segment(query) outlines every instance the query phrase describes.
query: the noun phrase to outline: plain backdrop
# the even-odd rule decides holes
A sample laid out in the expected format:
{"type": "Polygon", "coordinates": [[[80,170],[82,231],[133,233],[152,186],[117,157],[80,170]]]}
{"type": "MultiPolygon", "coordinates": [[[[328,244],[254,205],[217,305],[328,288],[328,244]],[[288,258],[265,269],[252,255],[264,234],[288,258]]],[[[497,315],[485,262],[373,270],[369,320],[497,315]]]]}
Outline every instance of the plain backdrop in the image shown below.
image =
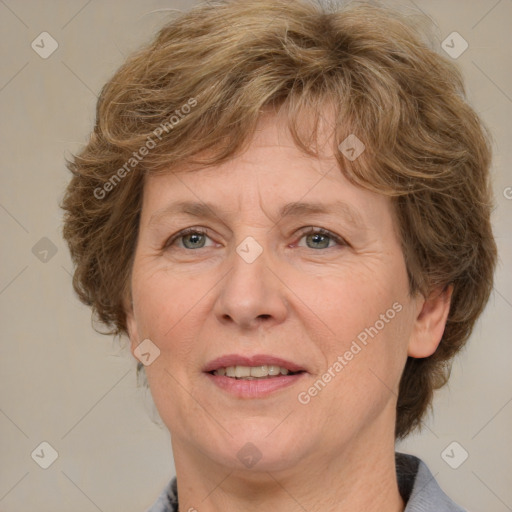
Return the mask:
{"type": "MultiPolygon", "coordinates": [[[[90,311],[77,300],[71,286],[72,264],[61,234],[62,213],[58,205],[70,176],[63,161],[85,143],[93,124],[97,93],[128,54],[149,39],[168,18],[167,9],[188,9],[196,2],[172,0],[0,0],[1,69],[0,74],[0,174],[0,223],[2,250],[0,273],[1,344],[0,365],[0,511],[9,512],[141,512],[152,503],[174,473],[169,433],[152,422],[153,406],[148,393],[136,385],[135,362],[124,343],[93,331],[90,311]],[[42,459],[48,460],[58,457],[46,470],[41,467],[42,459]],[[45,59],[39,54],[52,50],[52,44],[59,47],[45,59]]],[[[467,50],[455,59],[464,73],[470,102],[495,134],[493,176],[497,207],[493,217],[500,258],[493,295],[464,352],[455,362],[449,386],[436,393],[435,414],[425,421],[425,429],[397,448],[423,458],[445,491],[457,502],[471,511],[500,512],[512,511],[512,385],[511,370],[512,286],[511,255],[512,184],[510,131],[512,127],[512,0],[463,1],[459,0],[388,2],[422,10],[437,23],[440,53],[443,40],[455,31],[469,44],[467,50]]]]}

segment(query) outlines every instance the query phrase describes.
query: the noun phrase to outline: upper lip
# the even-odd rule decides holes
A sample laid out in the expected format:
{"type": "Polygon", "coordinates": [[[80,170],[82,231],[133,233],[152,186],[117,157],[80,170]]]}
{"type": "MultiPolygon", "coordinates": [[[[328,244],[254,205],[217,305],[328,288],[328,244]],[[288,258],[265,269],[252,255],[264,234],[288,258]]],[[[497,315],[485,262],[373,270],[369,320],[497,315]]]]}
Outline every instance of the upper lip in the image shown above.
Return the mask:
{"type": "Polygon", "coordinates": [[[297,364],[279,357],[262,354],[258,354],[250,356],[246,356],[235,354],[229,354],[217,358],[207,363],[203,370],[205,372],[209,372],[223,368],[238,366],[252,366],[272,365],[281,367],[293,372],[306,371],[304,368],[297,364]]]}

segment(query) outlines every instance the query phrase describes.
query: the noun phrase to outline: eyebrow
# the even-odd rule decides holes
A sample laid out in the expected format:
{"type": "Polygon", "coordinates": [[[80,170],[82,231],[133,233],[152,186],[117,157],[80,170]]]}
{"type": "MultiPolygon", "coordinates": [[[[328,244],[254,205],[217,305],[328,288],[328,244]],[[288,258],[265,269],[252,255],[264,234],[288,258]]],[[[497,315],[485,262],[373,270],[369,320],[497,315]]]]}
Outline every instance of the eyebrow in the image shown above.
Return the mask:
{"type": "MultiPolygon", "coordinates": [[[[358,228],[363,229],[365,224],[360,214],[348,204],[342,201],[335,201],[330,203],[310,202],[291,202],[283,206],[278,214],[279,218],[296,217],[318,214],[329,214],[331,213],[339,215],[358,228]]],[[[218,214],[216,206],[208,202],[182,201],[181,202],[173,203],[166,207],[153,213],[149,221],[149,225],[159,221],[163,217],[179,215],[186,215],[198,218],[220,218],[222,214],[218,214]]]]}

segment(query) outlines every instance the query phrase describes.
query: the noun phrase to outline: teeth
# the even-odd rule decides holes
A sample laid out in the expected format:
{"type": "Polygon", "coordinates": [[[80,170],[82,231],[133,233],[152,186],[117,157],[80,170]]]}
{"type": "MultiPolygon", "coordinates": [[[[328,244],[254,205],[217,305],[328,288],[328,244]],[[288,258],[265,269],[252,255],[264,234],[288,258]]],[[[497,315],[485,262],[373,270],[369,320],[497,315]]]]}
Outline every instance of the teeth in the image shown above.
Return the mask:
{"type": "Polygon", "coordinates": [[[257,378],[265,377],[269,374],[267,365],[261,365],[263,366],[251,367],[250,370],[250,375],[253,377],[259,377],[257,378]]]}
{"type": "Polygon", "coordinates": [[[268,375],[274,376],[280,374],[280,367],[278,366],[268,366],[268,375]]]}
{"type": "Polygon", "coordinates": [[[235,366],[234,371],[235,369],[235,377],[239,378],[244,377],[250,376],[251,371],[250,367],[244,366],[235,366]]]}
{"type": "Polygon", "coordinates": [[[214,375],[225,376],[229,377],[250,379],[255,378],[265,378],[269,376],[287,375],[291,372],[285,368],[273,365],[261,365],[253,367],[245,366],[231,366],[217,369],[214,373],[214,375]]]}

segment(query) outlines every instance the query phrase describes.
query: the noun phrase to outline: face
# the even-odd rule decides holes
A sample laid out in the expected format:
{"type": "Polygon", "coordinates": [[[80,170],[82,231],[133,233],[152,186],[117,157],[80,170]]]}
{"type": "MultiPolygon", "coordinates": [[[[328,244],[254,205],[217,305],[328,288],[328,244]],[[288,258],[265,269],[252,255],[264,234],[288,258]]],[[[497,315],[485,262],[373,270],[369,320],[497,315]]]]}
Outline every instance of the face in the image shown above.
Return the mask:
{"type": "Polygon", "coordinates": [[[296,148],[282,121],[264,116],[247,152],[215,168],[187,169],[146,179],[138,240],[131,280],[133,307],[127,314],[133,353],[142,340],[149,339],[161,353],[145,368],[156,407],[172,436],[173,448],[210,463],[244,469],[244,453],[260,458],[256,467],[262,470],[284,469],[332,457],[336,453],[352,453],[375,446],[385,438],[392,444],[398,383],[414,336],[420,303],[409,295],[406,269],[389,199],[351,184],[341,173],[332,153],[326,150],[321,158],[309,157],[296,148]],[[219,360],[213,367],[245,366],[243,358],[262,357],[246,361],[259,368],[274,357],[284,361],[279,366],[302,370],[296,375],[269,376],[265,379],[248,380],[206,373],[215,359],[235,355],[234,359],[219,360]],[[176,204],[187,200],[209,208],[181,214],[176,204]],[[295,202],[317,205],[319,210],[287,206],[295,202]]]}

